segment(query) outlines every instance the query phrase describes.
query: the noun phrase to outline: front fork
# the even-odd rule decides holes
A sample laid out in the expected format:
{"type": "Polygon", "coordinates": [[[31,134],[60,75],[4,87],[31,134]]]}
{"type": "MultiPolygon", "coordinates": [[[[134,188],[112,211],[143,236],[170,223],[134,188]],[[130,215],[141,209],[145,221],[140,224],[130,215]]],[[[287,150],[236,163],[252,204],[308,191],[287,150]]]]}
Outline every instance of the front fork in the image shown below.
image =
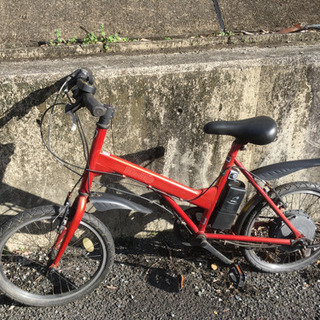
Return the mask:
{"type": "Polygon", "coordinates": [[[66,225],[60,234],[56,242],[52,248],[53,252],[58,251],[50,268],[55,268],[59,266],[59,262],[65,250],[79,225],[84,214],[93,178],[99,174],[91,172],[89,169],[95,169],[96,163],[99,156],[101,152],[105,137],[115,110],[112,106],[104,106],[108,109],[105,115],[100,117],[97,126],[90,152],[88,164],[87,169],[84,174],[81,185],[79,194],[72,206],[72,213],[75,212],[70,222],[69,220],[66,225]]]}
{"type": "Polygon", "coordinates": [[[56,268],[59,266],[59,262],[65,250],[74,234],[80,223],[86,208],[87,200],[88,197],[83,195],[79,195],[73,204],[72,208],[75,212],[71,221],[68,221],[66,225],[63,230],[62,230],[53,247],[53,251],[58,250],[57,254],[54,259],[53,263],[51,264],[49,268],[56,268]]]}

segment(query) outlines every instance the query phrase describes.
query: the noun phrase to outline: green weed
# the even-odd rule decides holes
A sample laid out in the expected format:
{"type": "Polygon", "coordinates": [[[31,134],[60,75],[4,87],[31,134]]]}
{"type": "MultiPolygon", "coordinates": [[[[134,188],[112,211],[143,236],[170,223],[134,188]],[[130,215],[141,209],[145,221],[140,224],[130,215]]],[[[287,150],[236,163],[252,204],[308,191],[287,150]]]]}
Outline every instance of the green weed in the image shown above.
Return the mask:
{"type": "Polygon", "coordinates": [[[232,36],[235,34],[231,31],[224,31],[226,32],[222,32],[217,35],[218,36],[227,37],[232,36]]]}
{"type": "Polygon", "coordinates": [[[78,41],[77,36],[76,36],[72,38],[67,40],[66,43],[68,45],[72,45],[77,43],[78,41]]]}
{"type": "Polygon", "coordinates": [[[87,32],[85,38],[82,39],[82,40],[75,36],[72,38],[65,40],[63,40],[60,30],[56,30],[55,33],[55,39],[51,40],[46,44],[49,46],[53,46],[63,44],[68,45],[72,45],[77,43],[81,43],[87,45],[91,44],[95,44],[98,42],[102,42],[103,46],[103,47],[106,51],[110,50],[107,44],[112,43],[124,42],[128,42],[133,41],[126,37],[120,37],[117,33],[113,35],[109,35],[107,36],[104,26],[104,24],[100,24],[99,27],[99,34],[96,35],[94,32],[89,32],[82,28],[83,29],[87,32]]]}
{"type": "Polygon", "coordinates": [[[83,40],[83,44],[94,44],[98,42],[98,38],[97,37],[94,33],[95,32],[90,32],[90,34],[89,32],[83,40]]]}
{"type": "Polygon", "coordinates": [[[61,37],[61,31],[60,30],[56,30],[55,32],[56,38],[56,42],[59,44],[63,43],[63,41],[61,37]]]}

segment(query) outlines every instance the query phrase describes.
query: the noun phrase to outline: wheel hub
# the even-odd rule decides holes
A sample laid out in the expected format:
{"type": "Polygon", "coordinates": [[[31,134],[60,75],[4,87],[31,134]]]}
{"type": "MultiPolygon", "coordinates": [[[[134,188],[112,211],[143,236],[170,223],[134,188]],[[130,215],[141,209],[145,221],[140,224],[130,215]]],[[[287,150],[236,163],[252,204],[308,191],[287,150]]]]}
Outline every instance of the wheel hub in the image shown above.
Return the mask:
{"type": "MultiPolygon", "coordinates": [[[[294,227],[309,240],[313,240],[316,230],[316,226],[314,222],[306,213],[301,210],[291,210],[285,212],[285,215],[294,227]]],[[[270,236],[277,238],[293,238],[293,234],[290,228],[278,217],[275,222],[275,226],[270,230],[270,236]]],[[[294,251],[294,248],[286,246],[280,247],[285,251],[294,251]]]]}

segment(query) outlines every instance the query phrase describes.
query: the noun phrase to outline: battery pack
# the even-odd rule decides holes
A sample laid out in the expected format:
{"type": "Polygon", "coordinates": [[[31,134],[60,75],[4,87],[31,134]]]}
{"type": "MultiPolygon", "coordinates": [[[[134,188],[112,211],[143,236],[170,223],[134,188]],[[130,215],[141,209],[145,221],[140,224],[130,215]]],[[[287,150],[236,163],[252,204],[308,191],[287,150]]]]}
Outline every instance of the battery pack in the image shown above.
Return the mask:
{"type": "Polygon", "coordinates": [[[211,217],[211,226],[215,229],[226,230],[230,229],[236,217],[237,212],[244,197],[246,191],[245,188],[245,184],[241,181],[238,180],[234,181],[229,181],[226,186],[221,195],[221,199],[218,203],[211,217]]]}

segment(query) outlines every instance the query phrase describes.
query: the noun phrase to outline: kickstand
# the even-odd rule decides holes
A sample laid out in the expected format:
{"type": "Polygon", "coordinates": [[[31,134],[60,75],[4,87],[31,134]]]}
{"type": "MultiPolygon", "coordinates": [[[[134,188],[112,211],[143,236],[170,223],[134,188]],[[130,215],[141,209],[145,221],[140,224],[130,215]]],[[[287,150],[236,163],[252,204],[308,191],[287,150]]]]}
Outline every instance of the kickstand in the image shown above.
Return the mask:
{"type": "Polygon", "coordinates": [[[233,284],[235,288],[240,289],[241,289],[244,287],[245,283],[245,275],[239,264],[235,263],[233,263],[232,265],[231,263],[230,269],[228,273],[228,276],[230,280],[233,284]]]}

